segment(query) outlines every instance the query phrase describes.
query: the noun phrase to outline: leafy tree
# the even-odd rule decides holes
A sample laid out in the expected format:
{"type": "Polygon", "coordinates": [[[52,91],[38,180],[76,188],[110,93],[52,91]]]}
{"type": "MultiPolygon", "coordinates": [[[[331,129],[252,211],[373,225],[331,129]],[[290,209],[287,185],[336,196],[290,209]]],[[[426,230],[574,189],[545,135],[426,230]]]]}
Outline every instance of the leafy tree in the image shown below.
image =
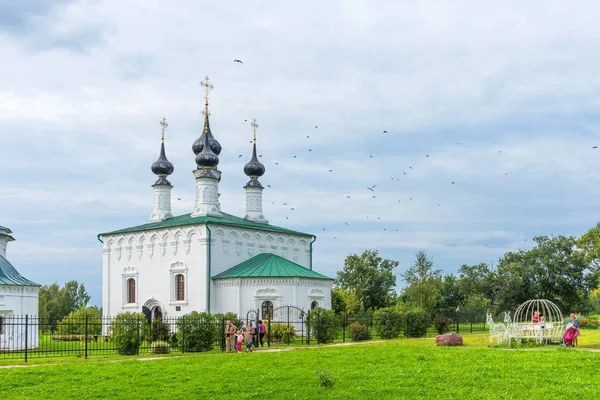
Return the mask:
{"type": "Polygon", "coordinates": [[[584,252],[587,263],[588,262],[593,266],[595,270],[600,270],[600,221],[594,227],[589,230],[579,238],[576,242],[576,246],[584,252]]]}
{"type": "Polygon", "coordinates": [[[506,283],[499,296],[504,307],[513,309],[519,304],[529,299],[544,298],[553,301],[565,312],[574,311],[580,311],[585,312],[589,306],[588,293],[590,286],[593,282],[594,275],[590,273],[584,252],[579,250],[575,246],[575,238],[560,235],[554,237],[540,236],[533,239],[536,243],[536,247],[526,251],[512,252],[507,253],[500,261],[498,268],[498,274],[505,279],[506,283]]]}
{"type": "Polygon", "coordinates": [[[332,299],[332,310],[337,314],[347,313],[353,315],[357,313],[361,308],[361,304],[354,290],[345,289],[340,287],[333,287],[331,291],[332,299]]]}
{"type": "Polygon", "coordinates": [[[70,313],[86,307],[89,302],[90,297],[86,291],[84,284],[76,281],[68,281],[61,289],[57,282],[40,288],[39,297],[39,308],[40,330],[54,330],[58,321],[62,320],[70,313]]]}
{"type": "Polygon", "coordinates": [[[408,285],[404,290],[404,294],[409,304],[432,313],[439,302],[442,284],[441,271],[433,268],[433,262],[423,250],[416,253],[416,260],[406,272],[400,275],[408,285]]]}
{"type": "Polygon", "coordinates": [[[354,291],[363,311],[372,310],[388,306],[394,301],[394,288],[396,284],[396,279],[393,271],[399,264],[399,262],[381,258],[378,254],[378,251],[365,250],[360,256],[354,254],[347,257],[345,261],[345,265],[343,270],[338,272],[335,282],[337,286],[346,290],[354,291]]]}
{"type": "Polygon", "coordinates": [[[97,335],[101,335],[102,331],[102,318],[101,311],[98,307],[94,306],[93,307],[81,308],[78,310],[70,313],[57,324],[57,330],[59,335],[84,335],[86,332],[86,317],[87,319],[87,332],[89,336],[97,335]]]}
{"type": "Polygon", "coordinates": [[[61,304],[64,312],[69,312],[78,310],[78,309],[86,307],[89,302],[91,297],[86,291],[84,284],[73,280],[66,283],[61,290],[61,304]]]}
{"type": "Polygon", "coordinates": [[[454,311],[463,301],[465,296],[463,294],[461,290],[460,282],[458,278],[452,274],[448,274],[444,276],[441,284],[440,293],[440,298],[438,306],[438,310],[443,311],[454,311]]]}

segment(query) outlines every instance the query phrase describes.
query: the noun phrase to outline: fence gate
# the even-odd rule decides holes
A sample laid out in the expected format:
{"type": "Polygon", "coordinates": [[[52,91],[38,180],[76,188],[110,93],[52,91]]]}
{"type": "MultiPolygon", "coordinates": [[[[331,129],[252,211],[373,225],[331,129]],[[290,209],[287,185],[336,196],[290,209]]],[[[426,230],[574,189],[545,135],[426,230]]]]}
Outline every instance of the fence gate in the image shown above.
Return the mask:
{"type": "Polygon", "coordinates": [[[305,343],[308,329],[305,322],[306,312],[302,309],[295,306],[283,306],[275,308],[269,316],[269,320],[264,322],[268,323],[267,328],[267,341],[270,348],[271,343],[300,344],[305,343]]]}

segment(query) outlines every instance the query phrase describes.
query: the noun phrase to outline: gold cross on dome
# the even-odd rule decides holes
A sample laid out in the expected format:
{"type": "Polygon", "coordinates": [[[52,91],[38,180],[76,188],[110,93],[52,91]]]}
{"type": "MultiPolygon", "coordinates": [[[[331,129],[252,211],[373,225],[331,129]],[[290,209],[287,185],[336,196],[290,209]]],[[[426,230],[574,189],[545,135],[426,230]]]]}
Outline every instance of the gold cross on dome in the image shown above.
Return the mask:
{"type": "Polygon", "coordinates": [[[214,89],[214,87],[210,81],[209,77],[207,76],[206,76],[203,81],[200,82],[200,84],[205,90],[205,99],[206,103],[208,103],[209,95],[210,90],[214,89]]]}
{"type": "Polygon", "coordinates": [[[254,138],[254,142],[256,145],[256,134],[257,128],[260,126],[257,123],[256,119],[254,118],[251,124],[252,128],[253,126],[254,138]]]}
{"type": "Polygon", "coordinates": [[[164,142],[164,135],[166,127],[168,127],[168,124],[165,117],[162,117],[164,118],[160,121],[161,129],[161,140],[163,144],[164,142]]]}

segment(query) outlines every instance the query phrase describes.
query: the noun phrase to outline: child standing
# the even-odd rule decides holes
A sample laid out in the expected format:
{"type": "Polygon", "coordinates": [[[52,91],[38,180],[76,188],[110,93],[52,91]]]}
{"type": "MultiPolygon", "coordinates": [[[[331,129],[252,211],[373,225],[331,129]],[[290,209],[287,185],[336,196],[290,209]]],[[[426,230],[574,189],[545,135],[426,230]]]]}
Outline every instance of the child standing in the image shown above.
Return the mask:
{"type": "Polygon", "coordinates": [[[251,322],[248,322],[245,332],[246,351],[252,352],[253,337],[255,333],[255,331],[253,327],[251,322]]]}
{"type": "Polygon", "coordinates": [[[236,348],[238,353],[242,353],[242,347],[243,341],[244,339],[241,331],[239,330],[238,330],[235,336],[236,336],[236,348]]]}

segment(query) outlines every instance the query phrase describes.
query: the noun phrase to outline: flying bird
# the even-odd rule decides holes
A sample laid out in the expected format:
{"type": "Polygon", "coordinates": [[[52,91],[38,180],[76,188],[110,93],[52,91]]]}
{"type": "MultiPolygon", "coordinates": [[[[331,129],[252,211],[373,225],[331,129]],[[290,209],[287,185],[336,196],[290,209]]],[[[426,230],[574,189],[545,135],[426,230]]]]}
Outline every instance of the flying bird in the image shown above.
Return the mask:
{"type": "Polygon", "coordinates": [[[350,199],[350,196],[347,196],[348,199],[350,199]]]}
{"type": "Polygon", "coordinates": [[[345,222],[346,225],[349,225],[347,224],[349,223],[345,222]]]}
{"type": "Polygon", "coordinates": [[[315,129],[319,128],[317,127],[319,126],[315,126],[315,129]]]}
{"type": "Polygon", "coordinates": [[[325,230],[325,228],[321,228],[323,229],[324,232],[325,230]]]}
{"type": "Polygon", "coordinates": [[[456,183],[453,181],[450,183],[454,185],[456,183]]]}
{"type": "Polygon", "coordinates": [[[294,154],[293,158],[297,158],[296,154],[295,156],[294,154]]]}
{"type": "Polygon", "coordinates": [[[272,187],[270,186],[272,185],[267,185],[268,188],[272,187]]]}
{"type": "Polygon", "coordinates": [[[181,200],[181,197],[178,197],[177,200],[181,200]]]}
{"type": "Polygon", "coordinates": [[[334,170],[330,169],[329,172],[332,172],[334,170]]]}
{"type": "Polygon", "coordinates": [[[308,136],[307,134],[307,138],[310,138],[309,134],[308,136]]]}
{"type": "Polygon", "coordinates": [[[410,169],[413,169],[411,168],[413,167],[409,166],[410,169]]]}
{"type": "Polygon", "coordinates": [[[240,154],[239,157],[240,158],[243,156],[240,154]]]}
{"type": "Polygon", "coordinates": [[[429,154],[427,154],[426,157],[429,157],[429,154]]]}
{"type": "Polygon", "coordinates": [[[310,152],[313,150],[311,149],[307,150],[310,152]]]}
{"type": "Polygon", "coordinates": [[[388,133],[386,129],[385,131],[384,129],[383,134],[387,134],[388,133]]]}
{"type": "Polygon", "coordinates": [[[238,59],[234,59],[236,60],[233,60],[233,62],[236,62],[242,64],[244,63],[240,60],[238,59]]]}
{"type": "Polygon", "coordinates": [[[592,149],[596,149],[599,147],[597,146],[593,146],[592,149]]]}

